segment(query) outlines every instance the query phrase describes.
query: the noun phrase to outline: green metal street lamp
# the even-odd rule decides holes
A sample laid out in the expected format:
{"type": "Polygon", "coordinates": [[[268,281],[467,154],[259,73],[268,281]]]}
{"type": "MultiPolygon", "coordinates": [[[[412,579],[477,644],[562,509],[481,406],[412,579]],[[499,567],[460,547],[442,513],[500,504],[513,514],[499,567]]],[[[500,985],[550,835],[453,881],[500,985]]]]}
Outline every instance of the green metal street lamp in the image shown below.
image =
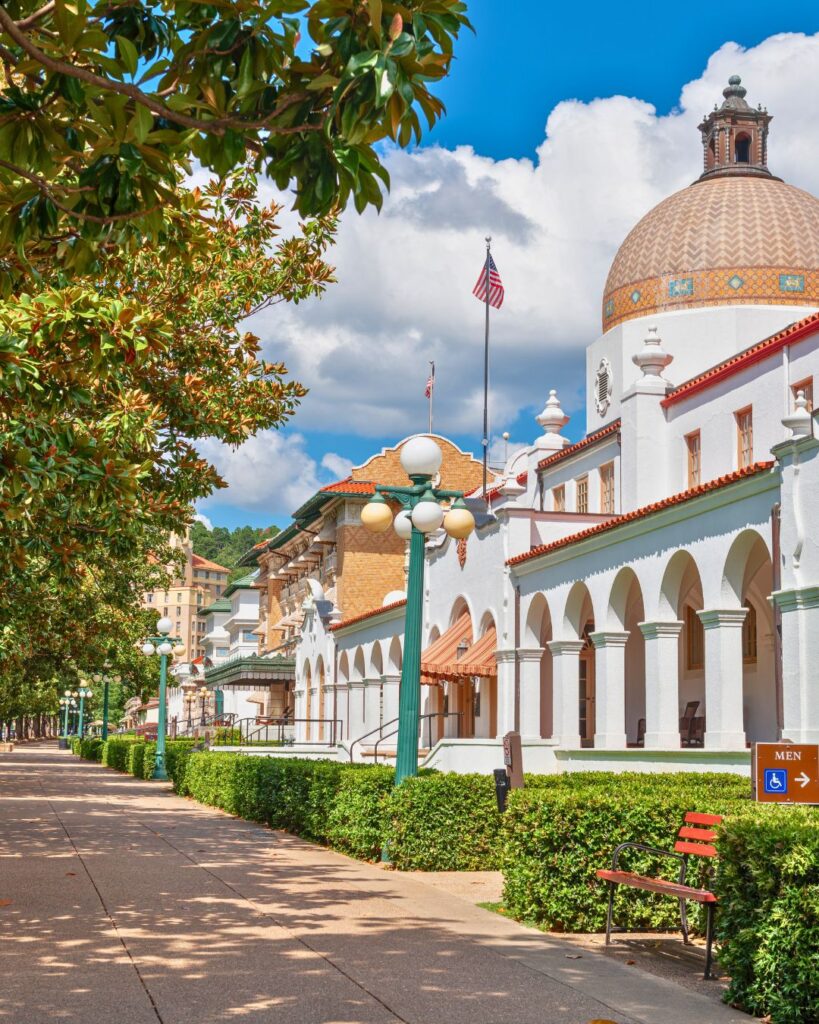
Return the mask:
{"type": "Polygon", "coordinates": [[[84,683],[80,686],[79,693],[80,700],[79,705],[79,715],[78,734],[81,739],[84,733],[84,702],[86,698],[90,699],[93,695],[93,691],[89,688],[87,684],[84,683]]]}
{"type": "Polygon", "coordinates": [[[154,771],[152,777],[157,780],[168,781],[166,765],[166,698],[168,657],[183,646],[183,641],[179,638],[169,636],[173,625],[168,617],[159,618],[156,626],[158,635],[146,638],[141,647],[142,653],[149,657],[157,653],[160,657],[160,679],[157,740],[154,771]]]}
{"type": "Polygon", "coordinates": [[[418,762],[420,710],[420,676],[425,536],[442,527],[454,539],[465,539],[475,528],[475,519],[463,501],[463,492],[439,489],[432,484],[442,462],[441,448],[428,436],[416,436],[403,445],[400,455],[401,465],[413,483],[408,487],[377,485],[375,497],[362,509],[361,522],[370,532],[383,533],[393,524],[398,535],[410,543],[404,651],[399,692],[399,717],[395,781],[397,786],[405,777],[417,775],[418,762]],[[393,522],[393,513],[386,497],[403,506],[393,522]],[[442,499],[451,501],[447,511],[441,504],[442,499]]]}
{"type": "Polygon", "coordinates": [[[77,706],[73,698],[72,691],[66,690],[63,697],[60,698],[59,703],[63,710],[63,736],[66,742],[69,734],[69,713],[72,708],[77,706]]]}
{"type": "Polygon", "coordinates": [[[107,663],[103,668],[103,672],[94,674],[93,678],[94,682],[98,684],[102,683],[104,688],[103,693],[103,712],[101,737],[104,743],[108,738],[109,702],[109,688],[111,682],[120,683],[122,678],[120,674],[110,674],[110,667],[107,663]]]}

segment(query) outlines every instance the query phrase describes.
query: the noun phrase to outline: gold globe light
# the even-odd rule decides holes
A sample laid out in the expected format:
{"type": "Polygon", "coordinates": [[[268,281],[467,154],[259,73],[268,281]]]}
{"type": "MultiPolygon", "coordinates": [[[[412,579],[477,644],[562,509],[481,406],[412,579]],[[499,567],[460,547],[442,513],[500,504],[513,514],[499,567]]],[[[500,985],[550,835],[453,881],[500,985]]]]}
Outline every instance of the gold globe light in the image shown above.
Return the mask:
{"type": "Polygon", "coordinates": [[[370,532],[377,533],[385,532],[393,522],[393,514],[389,505],[381,494],[377,493],[364,507],[361,513],[361,522],[370,532]]]}
{"type": "Polygon", "coordinates": [[[473,514],[466,506],[462,499],[457,499],[444,517],[443,526],[448,535],[454,539],[458,540],[467,538],[473,531],[475,527],[475,520],[473,514]]]}
{"type": "Polygon", "coordinates": [[[177,658],[181,658],[186,652],[186,646],[182,643],[180,643],[174,646],[173,654],[177,658]]]}

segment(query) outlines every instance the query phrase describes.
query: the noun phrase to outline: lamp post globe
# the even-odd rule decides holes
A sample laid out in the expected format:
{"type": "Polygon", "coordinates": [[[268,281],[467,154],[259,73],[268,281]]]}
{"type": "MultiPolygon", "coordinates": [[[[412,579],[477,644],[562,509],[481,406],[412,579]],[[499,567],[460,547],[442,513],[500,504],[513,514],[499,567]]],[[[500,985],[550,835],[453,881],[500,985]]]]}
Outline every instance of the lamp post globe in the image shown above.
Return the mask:
{"type": "Polygon", "coordinates": [[[406,509],[403,509],[396,514],[393,524],[396,534],[405,541],[410,540],[412,533],[412,521],[410,511],[406,509]]]}
{"type": "Polygon", "coordinates": [[[410,439],[402,446],[399,457],[403,469],[409,477],[424,476],[433,477],[440,469],[443,457],[441,449],[435,441],[426,436],[419,435],[410,439]]]}
{"type": "Polygon", "coordinates": [[[171,631],[173,627],[173,624],[170,618],[162,616],[156,623],[156,628],[158,633],[164,635],[168,635],[171,631]]]}
{"type": "Polygon", "coordinates": [[[142,644],[141,649],[142,653],[146,656],[150,656],[156,653],[156,649],[152,643],[146,641],[146,642],[142,644]]]}
{"type": "Polygon", "coordinates": [[[364,507],[361,512],[361,521],[363,526],[371,532],[376,533],[385,532],[393,522],[393,514],[391,508],[382,495],[376,494],[364,507]]]}
{"type": "Polygon", "coordinates": [[[158,645],[157,650],[160,655],[167,656],[172,654],[174,649],[172,644],[168,640],[164,640],[158,645]]]}
{"type": "Polygon", "coordinates": [[[412,523],[416,529],[425,534],[433,532],[441,526],[444,518],[444,510],[431,492],[427,492],[415,506],[412,510],[411,515],[412,523]]]}
{"type": "Polygon", "coordinates": [[[473,515],[462,500],[458,498],[444,517],[443,524],[448,535],[454,539],[458,540],[467,538],[473,531],[475,527],[475,520],[473,515]]]}

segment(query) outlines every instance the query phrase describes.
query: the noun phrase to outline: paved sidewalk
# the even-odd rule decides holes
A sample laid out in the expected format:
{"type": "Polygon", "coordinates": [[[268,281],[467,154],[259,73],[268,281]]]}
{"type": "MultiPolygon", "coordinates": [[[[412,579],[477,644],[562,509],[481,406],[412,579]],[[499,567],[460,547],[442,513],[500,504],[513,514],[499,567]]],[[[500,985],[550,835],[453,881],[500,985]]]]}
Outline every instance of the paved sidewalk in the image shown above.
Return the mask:
{"type": "Polygon", "coordinates": [[[409,876],[364,864],[173,796],[165,786],[139,782],[42,744],[0,756],[0,1019],[20,1024],[115,1022],[119,1024],[445,1024],[585,1024],[593,1020],[648,1024],[747,1024],[752,1018],[597,953],[568,960],[564,943],[492,914],[409,876]]]}

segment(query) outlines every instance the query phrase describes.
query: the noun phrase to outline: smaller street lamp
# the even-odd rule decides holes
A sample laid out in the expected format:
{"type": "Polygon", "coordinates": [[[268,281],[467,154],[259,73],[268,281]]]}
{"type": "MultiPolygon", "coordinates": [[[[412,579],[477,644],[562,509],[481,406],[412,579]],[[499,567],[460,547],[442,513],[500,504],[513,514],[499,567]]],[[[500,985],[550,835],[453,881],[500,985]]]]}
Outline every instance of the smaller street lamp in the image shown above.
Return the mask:
{"type": "Polygon", "coordinates": [[[73,700],[72,695],[70,690],[65,690],[63,696],[59,698],[59,703],[63,711],[63,736],[67,741],[69,725],[69,713],[73,700]]]}
{"type": "Polygon", "coordinates": [[[190,692],[186,692],[183,697],[184,709],[187,714],[187,728],[186,730],[189,734],[192,730],[193,724],[192,720],[193,708],[195,704],[195,694],[190,692]]]}
{"type": "Polygon", "coordinates": [[[166,725],[167,709],[166,705],[167,667],[168,657],[183,646],[183,640],[169,636],[173,626],[172,621],[166,617],[161,617],[156,624],[157,636],[148,637],[141,646],[142,653],[147,656],[160,655],[160,677],[157,741],[153,779],[168,781],[166,765],[166,725]]]}
{"type": "Polygon", "coordinates": [[[83,682],[78,692],[80,697],[79,708],[79,717],[78,734],[81,739],[84,733],[84,702],[86,698],[90,699],[93,695],[93,692],[87,684],[87,682],[83,682]]]}
{"type": "Polygon", "coordinates": [[[103,667],[102,673],[97,673],[92,677],[94,682],[98,684],[103,683],[103,711],[101,737],[104,742],[108,739],[109,701],[109,688],[111,682],[121,683],[122,678],[120,674],[110,674],[110,666],[107,662],[103,667]]]}
{"type": "Polygon", "coordinates": [[[201,726],[206,726],[206,704],[209,692],[208,688],[203,685],[199,690],[201,701],[201,726]]]}

